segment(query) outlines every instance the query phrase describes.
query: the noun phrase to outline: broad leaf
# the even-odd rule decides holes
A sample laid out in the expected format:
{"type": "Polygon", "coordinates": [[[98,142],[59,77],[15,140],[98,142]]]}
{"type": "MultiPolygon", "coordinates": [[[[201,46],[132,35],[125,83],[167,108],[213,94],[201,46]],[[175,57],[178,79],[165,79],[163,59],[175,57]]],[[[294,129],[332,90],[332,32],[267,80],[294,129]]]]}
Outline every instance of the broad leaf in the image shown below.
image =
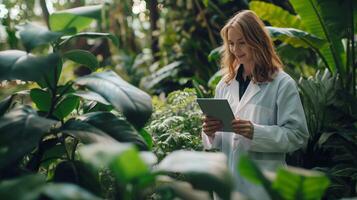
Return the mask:
{"type": "Polygon", "coordinates": [[[221,54],[223,50],[223,46],[219,46],[221,47],[218,47],[212,50],[209,55],[208,58],[209,61],[212,62],[219,61],[221,54]]]}
{"type": "Polygon", "coordinates": [[[67,29],[72,28],[76,28],[77,32],[79,32],[84,29],[86,28],[92,23],[93,19],[100,19],[101,17],[102,5],[96,5],[94,6],[89,6],[79,7],[71,9],[59,11],[54,13],[50,15],[49,19],[50,27],[52,31],[58,31],[67,29]]]}
{"type": "Polygon", "coordinates": [[[0,101],[0,117],[4,115],[11,105],[12,103],[12,101],[14,97],[14,95],[11,95],[9,96],[4,99],[0,101]]]}
{"type": "Polygon", "coordinates": [[[93,54],[88,51],[76,49],[77,50],[71,50],[63,54],[63,57],[71,60],[75,62],[83,65],[87,67],[92,71],[95,71],[99,66],[99,64],[96,58],[93,54]]]}
{"type": "Polygon", "coordinates": [[[144,88],[149,89],[153,88],[156,85],[165,79],[172,77],[176,74],[178,73],[178,68],[183,65],[181,61],[175,61],[161,68],[157,71],[148,76],[143,79],[141,84],[144,88]]]}
{"type": "Polygon", "coordinates": [[[57,200],[76,200],[80,199],[91,200],[98,200],[103,199],[96,196],[95,196],[86,190],[78,186],[78,185],[66,183],[58,183],[54,184],[52,183],[48,183],[43,187],[41,192],[43,196],[49,197],[50,199],[57,200]]]}
{"type": "Polygon", "coordinates": [[[111,40],[116,47],[120,46],[119,45],[119,41],[117,37],[112,34],[108,33],[89,32],[83,32],[70,36],[66,36],[61,38],[65,40],[59,44],[62,45],[63,45],[67,43],[71,40],[75,38],[81,37],[85,38],[94,39],[103,38],[107,38],[111,40]]]}
{"type": "Polygon", "coordinates": [[[46,184],[45,176],[38,174],[35,175],[29,175],[14,179],[2,181],[0,184],[0,196],[4,199],[18,199],[35,200],[45,198],[49,198],[55,200],[76,200],[81,199],[96,200],[100,199],[83,189],[73,184],[58,184],[50,183],[46,184]]]}
{"type": "Polygon", "coordinates": [[[178,173],[182,174],[184,179],[190,182],[194,188],[211,191],[215,191],[221,198],[225,199],[229,199],[231,192],[233,188],[232,175],[230,174],[226,164],[226,158],[223,154],[219,153],[198,152],[186,151],[175,151],[166,157],[158,164],[157,169],[158,172],[171,174],[172,173],[178,173]]]}
{"type": "Polygon", "coordinates": [[[330,181],[324,174],[320,172],[289,167],[290,168],[282,168],[278,170],[276,179],[273,184],[273,188],[279,192],[281,196],[285,199],[300,199],[302,200],[315,199],[317,200],[322,198],[325,191],[329,185],[330,181]]]}
{"type": "Polygon", "coordinates": [[[53,42],[59,39],[64,33],[58,32],[52,32],[47,29],[47,28],[36,24],[30,23],[26,23],[25,25],[19,26],[16,28],[19,30],[19,34],[22,42],[27,52],[29,52],[36,47],[42,45],[47,44],[51,42],[53,42]]]}
{"type": "Polygon", "coordinates": [[[32,100],[36,105],[36,106],[40,111],[47,112],[50,110],[51,102],[52,97],[51,96],[50,92],[42,89],[36,88],[32,89],[31,88],[30,95],[32,100]]]}
{"type": "Polygon", "coordinates": [[[79,148],[79,153],[82,159],[86,162],[90,164],[96,169],[100,169],[104,167],[108,167],[112,170],[118,181],[125,183],[127,183],[148,174],[149,173],[149,169],[145,162],[140,158],[139,153],[132,145],[126,144],[117,143],[114,145],[94,144],[86,146],[79,148]]]}
{"type": "Polygon", "coordinates": [[[31,54],[27,54],[26,52],[17,50],[9,50],[5,51],[0,51],[0,80],[15,80],[17,79],[25,81],[35,81],[37,82],[43,80],[45,76],[49,76],[50,74],[58,63],[60,58],[58,54],[51,54],[45,57],[36,57],[31,54]]]}
{"type": "Polygon", "coordinates": [[[85,144],[98,143],[104,143],[109,145],[113,144],[117,141],[101,130],[87,123],[80,120],[70,119],[61,127],[61,132],[71,135],[75,137],[85,144]]]}
{"type": "Polygon", "coordinates": [[[142,128],[143,129],[140,129],[139,133],[144,139],[147,145],[149,150],[151,150],[153,145],[153,139],[151,135],[146,129],[142,128]]]}
{"type": "Polygon", "coordinates": [[[72,94],[83,98],[84,99],[92,101],[95,101],[101,103],[105,105],[110,105],[110,104],[107,100],[97,93],[89,91],[76,91],[76,92],[72,94]]]}
{"type": "Polygon", "coordinates": [[[327,41],[330,44],[320,49],[320,51],[330,71],[334,72],[338,69],[340,73],[344,73],[344,67],[343,58],[345,58],[345,53],[342,45],[341,38],[338,34],[338,32],[343,32],[348,25],[344,24],[346,18],[349,19],[346,15],[351,15],[349,7],[350,1],[346,1],[326,0],[322,1],[314,0],[290,0],[291,3],[298,14],[301,18],[302,22],[308,31],[313,34],[327,41]],[[342,26],[339,24],[343,24],[342,26]]]}
{"type": "Polygon", "coordinates": [[[278,39],[288,44],[290,44],[295,47],[310,47],[316,50],[323,47],[326,42],[326,41],[306,32],[297,29],[291,28],[285,28],[269,27],[269,26],[265,28],[267,28],[270,34],[273,39],[278,39]]]}
{"type": "Polygon", "coordinates": [[[283,198],[273,189],[272,188],[272,184],[264,175],[253,161],[246,156],[241,156],[241,157],[238,164],[238,170],[241,175],[242,176],[251,182],[263,186],[269,194],[272,199],[278,200],[283,198]]]}
{"type": "Polygon", "coordinates": [[[49,132],[50,128],[57,122],[52,120],[37,116],[36,112],[29,107],[21,107],[11,111],[0,118],[0,170],[12,166],[16,162],[20,160],[25,155],[33,150],[38,144],[41,138],[45,133],[49,132]]]}
{"type": "Polygon", "coordinates": [[[249,6],[250,10],[254,11],[262,20],[267,21],[268,21],[271,26],[278,27],[293,28],[298,29],[305,30],[304,26],[302,24],[301,20],[298,16],[290,14],[288,11],[278,6],[271,3],[260,1],[250,1],[249,6]]]}
{"type": "Polygon", "coordinates": [[[138,129],[142,128],[151,116],[152,111],[152,107],[151,98],[148,94],[141,90],[131,85],[125,81],[114,72],[112,71],[104,71],[106,72],[96,73],[86,76],[80,78],[75,81],[78,85],[86,86],[90,90],[95,92],[99,94],[103,97],[114,106],[114,108],[123,113],[128,120],[130,122],[138,129]]]}
{"type": "Polygon", "coordinates": [[[120,142],[129,142],[133,143],[141,150],[148,150],[148,147],[144,140],[137,130],[125,120],[117,117],[113,114],[109,112],[94,112],[83,115],[77,118],[101,130],[120,142]]]}
{"type": "Polygon", "coordinates": [[[57,103],[55,110],[53,114],[59,119],[63,119],[67,116],[78,106],[79,102],[79,97],[69,94],[67,95],[65,95],[61,101],[57,103]]]}
{"type": "Polygon", "coordinates": [[[77,161],[64,161],[57,165],[54,174],[53,181],[57,183],[72,183],[88,190],[97,195],[101,195],[101,188],[97,175],[94,175],[90,170],[84,163],[77,161]]]}
{"type": "Polygon", "coordinates": [[[0,184],[0,194],[1,198],[6,199],[20,199],[35,200],[39,198],[41,192],[41,188],[44,187],[45,183],[46,183],[45,176],[38,174],[34,175],[30,175],[24,176],[14,179],[1,181],[0,184]]]}

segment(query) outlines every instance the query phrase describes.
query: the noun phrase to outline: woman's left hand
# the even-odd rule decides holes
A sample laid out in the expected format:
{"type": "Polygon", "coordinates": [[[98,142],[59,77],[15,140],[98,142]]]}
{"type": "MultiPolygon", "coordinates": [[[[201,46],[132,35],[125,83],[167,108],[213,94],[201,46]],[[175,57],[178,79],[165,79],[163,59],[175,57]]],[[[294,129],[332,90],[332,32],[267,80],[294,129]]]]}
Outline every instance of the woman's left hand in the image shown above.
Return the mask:
{"type": "Polygon", "coordinates": [[[246,120],[238,119],[234,119],[232,122],[232,126],[235,133],[243,136],[247,138],[251,139],[253,138],[254,128],[253,124],[250,121],[246,120]]]}

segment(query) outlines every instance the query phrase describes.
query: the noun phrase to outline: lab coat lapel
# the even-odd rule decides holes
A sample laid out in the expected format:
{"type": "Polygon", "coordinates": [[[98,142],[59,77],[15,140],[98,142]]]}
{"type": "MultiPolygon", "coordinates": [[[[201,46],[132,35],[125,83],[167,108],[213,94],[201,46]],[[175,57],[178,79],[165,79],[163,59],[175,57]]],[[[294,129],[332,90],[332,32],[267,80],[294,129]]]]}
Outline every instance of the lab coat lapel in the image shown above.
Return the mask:
{"type": "Polygon", "coordinates": [[[260,91],[260,86],[257,84],[253,83],[253,81],[250,81],[250,82],[244,94],[239,103],[238,108],[238,112],[251,100],[254,96],[255,95],[260,91]]]}

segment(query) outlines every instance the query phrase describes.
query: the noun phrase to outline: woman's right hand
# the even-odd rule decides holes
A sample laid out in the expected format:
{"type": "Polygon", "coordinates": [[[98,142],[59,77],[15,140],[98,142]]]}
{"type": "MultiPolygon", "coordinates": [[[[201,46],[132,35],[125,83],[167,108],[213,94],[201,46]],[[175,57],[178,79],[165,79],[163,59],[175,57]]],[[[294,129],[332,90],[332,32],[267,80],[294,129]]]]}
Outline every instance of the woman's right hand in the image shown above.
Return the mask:
{"type": "Polygon", "coordinates": [[[205,116],[203,120],[203,126],[202,124],[203,131],[206,135],[210,136],[210,137],[214,135],[215,133],[216,132],[222,128],[223,126],[222,122],[219,120],[215,120],[217,119],[207,116],[205,116]]]}

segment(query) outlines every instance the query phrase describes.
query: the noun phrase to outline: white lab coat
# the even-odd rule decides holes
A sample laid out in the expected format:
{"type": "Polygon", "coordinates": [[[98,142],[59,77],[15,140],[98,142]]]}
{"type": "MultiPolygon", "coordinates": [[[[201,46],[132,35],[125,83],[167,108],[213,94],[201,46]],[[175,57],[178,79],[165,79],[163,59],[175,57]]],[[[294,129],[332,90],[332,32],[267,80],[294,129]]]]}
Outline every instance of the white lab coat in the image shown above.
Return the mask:
{"type": "Polygon", "coordinates": [[[202,137],[205,148],[218,148],[227,156],[228,165],[235,178],[235,185],[236,190],[253,199],[261,200],[270,198],[262,187],[253,184],[241,177],[237,171],[237,165],[240,155],[244,154],[248,154],[257,165],[263,170],[275,171],[278,167],[286,165],[285,158],[285,153],[294,151],[304,146],[308,140],[309,134],[303,109],[295,81],[287,74],[283,71],[279,71],[272,82],[254,84],[251,80],[241,100],[239,100],[239,82],[234,79],[228,84],[221,80],[218,84],[216,88],[215,98],[222,98],[227,99],[236,118],[252,121],[254,128],[254,134],[252,140],[231,132],[216,132],[213,141],[208,138],[206,134],[202,133],[202,137]]]}

